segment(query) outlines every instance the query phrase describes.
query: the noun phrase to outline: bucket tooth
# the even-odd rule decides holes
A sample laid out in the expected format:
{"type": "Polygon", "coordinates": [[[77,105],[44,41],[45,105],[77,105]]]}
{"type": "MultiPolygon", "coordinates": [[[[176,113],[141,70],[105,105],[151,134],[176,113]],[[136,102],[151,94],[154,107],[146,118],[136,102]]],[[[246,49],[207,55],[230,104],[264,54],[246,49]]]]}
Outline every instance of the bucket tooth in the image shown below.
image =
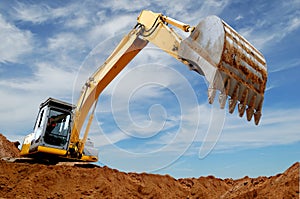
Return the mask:
{"type": "Polygon", "coordinates": [[[231,86],[231,82],[230,78],[227,78],[225,81],[224,86],[226,95],[229,95],[230,88],[231,86]]]}
{"type": "Polygon", "coordinates": [[[246,109],[247,119],[249,121],[251,121],[252,117],[254,113],[254,106],[256,99],[256,95],[254,94],[251,98],[249,103],[248,106],[247,111],[246,109]]]}
{"type": "Polygon", "coordinates": [[[248,91],[246,88],[243,92],[240,102],[245,105],[246,105],[248,97],[248,91]]]}
{"type": "Polygon", "coordinates": [[[261,117],[262,116],[261,111],[256,111],[254,114],[254,120],[256,125],[258,125],[261,117]]]}
{"type": "Polygon", "coordinates": [[[242,117],[245,111],[246,107],[247,100],[248,96],[248,91],[246,88],[243,92],[242,97],[238,106],[239,114],[240,117],[242,117]]]}
{"type": "Polygon", "coordinates": [[[254,113],[254,109],[252,108],[247,108],[246,113],[248,122],[249,120],[250,122],[254,113]]]}
{"type": "Polygon", "coordinates": [[[223,109],[225,108],[226,101],[227,99],[227,95],[225,93],[221,93],[219,96],[219,98],[220,108],[223,109]]]}
{"type": "Polygon", "coordinates": [[[243,103],[239,103],[238,106],[239,116],[242,117],[243,117],[243,115],[245,111],[246,107],[243,103]]]}
{"type": "Polygon", "coordinates": [[[233,113],[237,103],[237,101],[239,90],[239,86],[237,83],[234,89],[230,100],[229,101],[229,113],[233,114],[231,113],[233,113]]]}
{"type": "Polygon", "coordinates": [[[237,100],[233,98],[229,99],[229,100],[228,104],[229,102],[229,113],[233,114],[231,113],[233,113],[237,103],[237,100]]]}
{"type": "Polygon", "coordinates": [[[242,117],[243,117],[246,107],[246,102],[248,94],[248,90],[246,88],[243,92],[242,97],[238,106],[239,116],[242,117]]]}
{"type": "Polygon", "coordinates": [[[216,94],[216,89],[212,88],[208,88],[208,100],[210,104],[213,104],[216,94]]]}
{"type": "Polygon", "coordinates": [[[261,111],[262,107],[263,100],[262,99],[259,103],[258,108],[257,108],[255,113],[254,114],[254,120],[256,125],[258,125],[261,117],[262,115],[261,111]]]}

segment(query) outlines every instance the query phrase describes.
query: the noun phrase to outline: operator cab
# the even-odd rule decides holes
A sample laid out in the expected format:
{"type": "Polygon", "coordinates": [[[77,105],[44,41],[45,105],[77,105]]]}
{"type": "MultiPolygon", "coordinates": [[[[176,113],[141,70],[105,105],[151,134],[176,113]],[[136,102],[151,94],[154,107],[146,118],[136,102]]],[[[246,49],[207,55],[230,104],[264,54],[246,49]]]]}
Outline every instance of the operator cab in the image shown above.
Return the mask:
{"type": "Polygon", "coordinates": [[[69,150],[71,130],[73,123],[73,115],[75,107],[74,105],[52,98],[48,98],[45,102],[41,103],[35,124],[33,132],[26,136],[23,142],[20,154],[21,156],[32,157],[37,157],[37,160],[49,160],[50,162],[65,161],[81,161],[96,162],[98,159],[98,149],[94,147],[94,143],[88,139],[83,150],[83,154],[79,159],[73,157],[69,150]]]}
{"type": "Polygon", "coordinates": [[[75,106],[71,104],[55,99],[50,98],[44,102],[40,105],[40,109],[38,114],[34,128],[34,132],[31,136],[31,141],[29,151],[29,153],[36,152],[40,151],[39,150],[40,145],[45,148],[53,149],[60,149],[64,151],[68,149],[71,130],[72,118],[72,113],[75,106]]]}

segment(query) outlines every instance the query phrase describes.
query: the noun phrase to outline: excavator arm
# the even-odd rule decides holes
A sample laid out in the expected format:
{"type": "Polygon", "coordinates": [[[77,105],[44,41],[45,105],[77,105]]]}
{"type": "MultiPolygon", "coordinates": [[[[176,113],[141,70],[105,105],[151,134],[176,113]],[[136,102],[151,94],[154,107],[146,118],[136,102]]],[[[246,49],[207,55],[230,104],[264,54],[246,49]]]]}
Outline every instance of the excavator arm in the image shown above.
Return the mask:
{"type": "MultiPolygon", "coordinates": [[[[112,53],[98,70],[91,76],[82,89],[82,93],[78,101],[76,110],[75,111],[75,117],[71,135],[71,143],[76,143],[80,142],[79,135],[82,127],[91,108],[97,101],[100,94],[108,85],[122,70],[143,48],[147,45],[149,41],[168,53],[172,56],[181,61],[178,56],[178,51],[179,45],[182,39],[170,28],[166,25],[162,14],[154,13],[150,11],[143,11],[138,18],[138,22],[134,29],[129,32],[122,40],[112,53]]],[[[185,25],[178,25],[183,28],[185,25]]],[[[84,136],[83,143],[87,136],[84,136]]]]}
{"type": "Polygon", "coordinates": [[[255,123],[258,124],[260,117],[267,77],[266,63],[262,54],[228,25],[216,16],[212,16],[203,20],[195,27],[183,23],[158,13],[154,13],[150,11],[144,10],[137,19],[137,25],[126,35],[100,68],[88,79],[83,88],[75,110],[73,126],[71,132],[70,144],[69,149],[77,153],[82,154],[89,130],[90,125],[93,118],[94,111],[90,114],[83,139],[79,138],[82,127],[92,107],[95,108],[99,95],[133,58],[150,42],[154,44],[161,49],[193,70],[205,76],[209,84],[208,93],[209,103],[213,103],[217,91],[219,91],[219,100],[221,108],[224,108],[226,101],[229,95],[229,113],[233,112],[237,103],[240,117],[246,111],[249,122],[254,114],[255,123]],[[183,39],[168,25],[170,24],[186,32],[190,32],[190,37],[183,39]]]}
{"type": "Polygon", "coordinates": [[[125,36],[110,56],[105,62],[89,79],[85,84],[82,90],[82,92],[77,104],[77,108],[75,109],[74,120],[70,139],[71,143],[70,148],[74,148],[75,151],[79,150],[81,154],[84,147],[84,144],[87,138],[89,127],[93,118],[93,110],[88,122],[87,128],[85,132],[82,140],[79,139],[81,129],[92,106],[96,106],[97,101],[100,94],[108,85],[120,72],[147,44],[147,42],[139,38],[139,30],[134,28],[129,34],[125,36]]]}

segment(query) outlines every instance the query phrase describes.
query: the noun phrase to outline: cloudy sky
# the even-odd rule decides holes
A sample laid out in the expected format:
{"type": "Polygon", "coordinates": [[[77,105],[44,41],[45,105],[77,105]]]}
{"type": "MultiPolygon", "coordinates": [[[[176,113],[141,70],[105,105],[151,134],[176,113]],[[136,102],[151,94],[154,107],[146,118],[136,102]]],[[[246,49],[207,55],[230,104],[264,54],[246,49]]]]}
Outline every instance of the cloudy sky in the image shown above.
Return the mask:
{"type": "MultiPolygon", "coordinates": [[[[132,29],[141,10],[145,9],[158,12],[194,26],[203,18],[209,15],[217,15],[229,24],[263,53],[267,61],[269,73],[261,123],[257,126],[243,118],[238,118],[236,111],[233,115],[219,109],[217,104],[209,105],[207,101],[207,86],[204,78],[191,71],[168,55],[150,44],[136,57],[104,91],[99,100],[94,121],[90,133],[90,137],[100,151],[98,164],[109,166],[123,171],[150,172],[171,175],[175,177],[181,177],[214,175],[221,178],[230,177],[237,178],[245,176],[273,175],[283,171],[300,159],[300,114],[299,93],[300,58],[299,54],[300,40],[300,2],[296,0],[279,1],[275,0],[252,1],[216,0],[199,1],[195,0],[171,1],[88,0],[84,1],[25,1],[1,1],[0,8],[0,131],[11,140],[22,140],[24,136],[32,131],[39,104],[50,96],[72,103],[76,103],[81,87],[91,74],[101,65],[123,36],[132,29]]],[[[184,37],[188,36],[179,30],[175,30],[184,37]]]]}

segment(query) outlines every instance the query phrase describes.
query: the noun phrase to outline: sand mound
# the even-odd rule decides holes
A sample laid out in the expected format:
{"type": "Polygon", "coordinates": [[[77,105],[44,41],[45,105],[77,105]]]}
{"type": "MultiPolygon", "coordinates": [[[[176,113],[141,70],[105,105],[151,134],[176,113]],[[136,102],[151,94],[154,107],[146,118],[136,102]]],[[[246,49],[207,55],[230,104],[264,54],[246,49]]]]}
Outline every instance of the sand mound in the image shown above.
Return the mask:
{"type": "Polygon", "coordinates": [[[6,139],[6,137],[1,134],[0,135],[0,158],[7,157],[19,157],[19,151],[17,147],[18,147],[19,143],[20,142],[10,142],[10,141],[6,139]]]}
{"type": "MultiPolygon", "coordinates": [[[[235,180],[231,179],[220,179],[212,176],[196,178],[175,179],[167,175],[159,175],[143,173],[126,173],[106,167],[96,168],[85,168],[73,166],[61,165],[48,165],[21,163],[11,163],[0,160],[0,197],[9,198],[206,198],[229,198],[244,198],[299,198],[299,162],[296,163],[283,173],[272,177],[244,178],[235,180]]],[[[0,143],[8,143],[6,142],[0,141],[0,143]]]]}

